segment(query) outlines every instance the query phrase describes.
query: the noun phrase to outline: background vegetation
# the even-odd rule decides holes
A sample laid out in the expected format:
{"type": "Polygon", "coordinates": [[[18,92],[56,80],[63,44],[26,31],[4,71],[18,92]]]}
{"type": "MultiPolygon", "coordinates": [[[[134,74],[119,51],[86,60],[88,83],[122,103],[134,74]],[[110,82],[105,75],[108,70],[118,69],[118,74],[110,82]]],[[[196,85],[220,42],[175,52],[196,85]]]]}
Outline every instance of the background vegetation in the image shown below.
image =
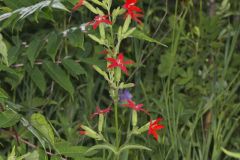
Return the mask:
{"type": "MultiPolygon", "coordinates": [[[[238,0],[161,0],[139,0],[139,4],[144,11],[143,27],[139,26],[145,32],[169,47],[165,47],[135,39],[128,39],[122,48],[136,63],[130,70],[130,76],[125,78],[130,82],[136,83],[136,87],[131,91],[139,102],[144,103],[144,105],[155,117],[160,116],[164,118],[165,129],[160,133],[160,141],[156,142],[152,137],[145,135],[136,137],[132,140],[149,147],[152,151],[141,151],[131,150],[123,155],[122,159],[137,160],[209,160],[228,160],[233,159],[223,152],[223,148],[234,152],[240,151],[240,62],[240,42],[239,38],[240,24],[240,4],[238,0]]],[[[95,127],[96,119],[90,119],[89,115],[94,111],[96,105],[107,105],[110,101],[105,81],[93,69],[91,65],[95,64],[104,67],[103,55],[98,54],[103,49],[86,37],[80,28],[82,24],[91,20],[92,15],[84,8],[72,13],[68,12],[78,0],[0,0],[0,142],[0,159],[6,159],[15,156],[28,160],[43,159],[77,159],[81,160],[90,159],[107,159],[104,152],[92,152],[86,155],[87,148],[97,143],[79,134],[79,125],[83,123],[95,127]]],[[[122,110],[120,120],[124,128],[129,124],[130,116],[122,110]]],[[[108,137],[113,137],[114,128],[109,123],[108,137]]],[[[146,122],[148,116],[142,116],[139,121],[146,122]]],[[[123,1],[113,1],[117,5],[122,5],[123,1]]],[[[114,116],[109,114],[109,120],[114,116]]]]}

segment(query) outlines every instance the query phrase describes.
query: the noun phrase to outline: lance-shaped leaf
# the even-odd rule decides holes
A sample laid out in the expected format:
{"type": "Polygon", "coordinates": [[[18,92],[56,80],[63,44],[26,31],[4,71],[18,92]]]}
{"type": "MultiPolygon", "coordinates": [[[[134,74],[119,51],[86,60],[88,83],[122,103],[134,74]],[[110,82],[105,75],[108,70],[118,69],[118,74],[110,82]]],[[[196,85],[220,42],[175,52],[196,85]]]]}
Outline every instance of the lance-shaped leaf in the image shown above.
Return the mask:
{"type": "Polygon", "coordinates": [[[62,62],[62,63],[64,67],[69,73],[70,74],[75,77],[79,76],[77,75],[85,74],[87,73],[83,67],[78,63],[71,59],[64,59],[62,62]]]}
{"type": "Polygon", "coordinates": [[[240,159],[240,151],[239,153],[235,152],[232,152],[227,150],[223,148],[221,148],[224,153],[229,156],[237,159],[240,159]]]}
{"type": "Polygon", "coordinates": [[[0,112],[0,128],[7,128],[13,126],[19,121],[21,117],[20,115],[16,113],[11,110],[7,110],[3,112],[0,112]]]}
{"type": "Polygon", "coordinates": [[[50,7],[59,9],[67,11],[69,10],[59,1],[61,0],[45,0],[43,1],[42,1],[33,5],[25,7],[20,8],[15,10],[11,12],[10,12],[0,15],[0,21],[2,21],[8,18],[9,18],[14,15],[19,14],[20,16],[19,20],[20,19],[23,19],[36,12],[37,11],[38,11],[45,7],[50,7]]]}
{"type": "Polygon", "coordinates": [[[0,55],[2,56],[3,60],[4,63],[8,65],[8,61],[7,48],[4,42],[3,41],[2,35],[0,33],[0,55]]]}
{"type": "Polygon", "coordinates": [[[50,125],[47,121],[45,117],[41,114],[40,113],[36,113],[31,116],[31,121],[30,121],[33,127],[37,129],[53,146],[54,144],[54,133],[51,126],[50,125]]]}
{"type": "Polygon", "coordinates": [[[43,71],[40,71],[38,67],[34,67],[31,71],[28,72],[30,72],[30,76],[32,80],[41,91],[43,95],[44,91],[45,93],[46,87],[46,81],[42,72],[43,71]]]}
{"type": "Polygon", "coordinates": [[[143,32],[139,30],[135,29],[132,33],[131,36],[132,36],[138,39],[143,40],[150,42],[155,43],[162,46],[166,47],[168,46],[158,41],[157,40],[150,37],[143,32]]]}
{"type": "Polygon", "coordinates": [[[68,75],[56,64],[48,61],[46,61],[43,63],[43,67],[46,73],[56,82],[63,88],[67,91],[68,91],[71,96],[73,96],[74,89],[72,84],[70,80],[68,75]]]}
{"type": "Polygon", "coordinates": [[[101,150],[106,149],[112,151],[115,155],[119,153],[118,152],[115,146],[108,144],[103,144],[99,145],[96,145],[88,149],[86,153],[89,153],[96,150],[101,150]]]}
{"type": "Polygon", "coordinates": [[[33,67],[34,63],[36,59],[39,54],[42,43],[42,40],[40,39],[35,38],[29,45],[28,50],[27,48],[26,54],[30,62],[32,67],[33,67]]]}
{"type": "Polygon", "coordinates": [[[152,151],[151,149],[145,146],[140,145],[136,144],[129,144],[127,145],[123,145],[119,150],[119,154],[125,150],[135,149],[139,150],[143,150],[152,151]]]}

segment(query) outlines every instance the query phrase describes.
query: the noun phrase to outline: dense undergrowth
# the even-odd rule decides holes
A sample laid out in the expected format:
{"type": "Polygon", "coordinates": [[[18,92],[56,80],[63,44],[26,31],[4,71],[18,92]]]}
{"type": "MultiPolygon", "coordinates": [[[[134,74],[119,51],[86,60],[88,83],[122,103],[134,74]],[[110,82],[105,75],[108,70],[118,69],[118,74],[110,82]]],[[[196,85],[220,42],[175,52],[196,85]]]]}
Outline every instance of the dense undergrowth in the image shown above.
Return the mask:
{"type": "MultiPolygon", "coordinates": [[[[130,144],[139,144],[152,150],[126,150],[120,156],[120,160],[228,160],[239,157],[240,149],[240,48],[239,34],[240,30],[240,3],[236,0],[181,0],[177,1],[171,0],[162,1],[150,0],[139,0],[138,5],[144,10],[143,25],[134,24],[141,32],[151,36],[141,35],[126,39],[120,48],[129,58],[134,60],[135,64],[129,67],[129,76],[125,76],[124,80],[135,84],[135,88],[129,89],[137,102],[143,103],[145,108],[151,113],[152,118],[163,117],[162,123],[166,127],[160,131],[158,142],[146,133],[135,136],[130,140],[130,144]]],[[[94,112],[97,105],[106,106],[112,103],[108,90],[108,83],[94,70],[93,65],[106,69],[105,55],[100,54],[104,48],[97,43],[92,41],[87,35],[83,24],[92,20],[93,14],[84,7],[72,13],[71,10],[78,0],[49,0],[44,1],[36,0],[0,0],[0,7],[0,150],[0,159],[6,159],[13,160],[15,156],[26,160],[65,159],[85,160],[90,159],[114,159],[108,149],[90,148],[100,142],[79,134],[81,123],[96,129],[98,121],[89,117],[94,112]]],[[[131,122],[131,115],[119,105],[119,130],[121,142],[125,138],[131,122]]],[[[114,113],[110,112],[104,123],[108,126],[104,133],[110,142],[114,143],[115,135],[114,113]]],[[[141,125],[150,120],[148,116],[144,114],[137,119],[141,125]]],[[[114,0],[112,6],[121,6],[125,2],[114,0]]],[[[120,18],[120,22],[125,20],[120,18]]],[[[114,32],[118,30],[113,28],[114,32]]]]}

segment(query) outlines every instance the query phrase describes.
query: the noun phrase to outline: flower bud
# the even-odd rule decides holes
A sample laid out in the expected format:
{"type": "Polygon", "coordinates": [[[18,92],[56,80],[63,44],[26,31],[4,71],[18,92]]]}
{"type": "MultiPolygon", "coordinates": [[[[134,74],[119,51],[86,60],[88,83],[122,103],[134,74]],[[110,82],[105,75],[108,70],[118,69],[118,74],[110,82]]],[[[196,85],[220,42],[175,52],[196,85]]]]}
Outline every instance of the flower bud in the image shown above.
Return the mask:
{"type": "Polygon", "coordinates": [[[150,121],[149,123],[148,121],[148,123],[144,125],[138,129],[137,130],[138,133],[140,134],[149,130],[150,121]]]}
{"type": "Polygon", "coordinates": [[[102,138],[102,136],[101,136],[95,132],[95,131],[88,127],[84,125],[79,126],[85,131],[81,131],[80,134],[83,134],[87,136],[97,140],[101,140],[102,138]]]}
{"type": "Polygon", "coordinates": [[[133,127],[136,127],[138,119],[136,118],[138,118],[137,115],[137,111],[136,110],[132,110],[132,123],[133,127]]]}
{"type": "Polygon", "coordinates": [[[115,67],[115,76],[114,74],[115,80],[116,82],[120,82],[121,78],[121,69],[117,67],[116,69],[115,67]]]}
{"type": "Polygon", "coordinates": [[[104,119],[104,115],[103,114],[99,114],[98,128],[98,132],[101,133],[103,128],[104,119]]]}

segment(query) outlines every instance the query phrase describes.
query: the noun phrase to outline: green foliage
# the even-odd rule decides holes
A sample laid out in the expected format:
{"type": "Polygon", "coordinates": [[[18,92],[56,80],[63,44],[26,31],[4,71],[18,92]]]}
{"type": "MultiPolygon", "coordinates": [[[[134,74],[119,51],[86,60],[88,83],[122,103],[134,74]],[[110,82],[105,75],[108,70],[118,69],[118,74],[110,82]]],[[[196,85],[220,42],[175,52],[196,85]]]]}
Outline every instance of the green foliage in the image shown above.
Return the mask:
{"type": "Polygon", "coordinates": [[[21,116],[18,114],[10,110],[6,110],[6,111],[0,113],[0,128],[7,128],[13,126],[19,121],[21,116]]]}
{"type": "Polygon", "coordinates": [[[48,123],[44,116],[38,113],[36,113],[31,116],[31,120],[30,122],[32,126],[38,130],[40,134],[44,136],[50,143],[50,144],[54,146],[54,142],[55,142],[54,138],[54,134],[52,129],[50,125],[48,123]]]}
{"type": "Polygon", "coordinates": [[[53,63],[49,61],[46,61],[43,63],[43,67],[46,73],[54,80],[63,88],[67,91],[68,91],[71,96],[73,95],[74,89],[72,84],[68,76],[60,67],[53,63]]]}
{"type": "MultiPolygon", "coordinates": [[[[136,100],[144,104],[154,118],[160,116],[164,118],[165,129],[160,133],[158,143],[146,135],[149,125],[147,116],[140,115],[137,120],[137,125],[144,126],[136,131],[143,134],[128,135],[124,132],[131,129],[132,115],[123,108],[119,107],[119,120],[121,124],[119,132],[120,137],[130,136],[128,145],[123,144],[119,149],[107,143],[102,144],[79,134],[79,124],[85,123],[96,131],[97,119],[88,119],[96,105],[105,106],[112,103],[107,92],[109,79],[106,70],[106,63],[102,55],[98,54],[105,48],[98,47],[98,43],[104,44],[104,34],[93,34],[91,27],[83,29],[84,24],[92,20],[93,15],[86,9],[80,8],[77,12],[68,12],[78,0],[43,0],[2,0],[0,5],[0,159],[24,159],[28,160],[37,159],[74,159],[78,160],[111,159],[113,153],[120,154],[121,159],[132,160],[138,159],[167,160],[187,159],[192,160],[228,160],[239,157],[240,143],[239,131],[240,117],[240,101],[239,97],[240,77],[239,25],[240,5],[237,0],[217,0],[212,4],[205,0],[196,1],[190,0],[178,1],[156,1],[152,0],[138,1],[144,11],[143,24],[136,27],[127,23],[118,31],[124,38],[128,34],[134,38],[126,40],[120,48],[129,57],[137,63],[129,68],[130,76],[126,77],[127,83],[118,84],[123,88],[136,87],[131,90],[136,100]]],[[[102,132],[107,140],[114,144],[115,134],[114,121],[104,118],[102,132]]],[[[112,22],[122,24],[123,19],[119,17],[125,12],[119,8],[114,11],[114,18],[112,22]]],[[[99,9],[106,10],[105,2],[97,4],[99,9]]],[[[113,1],[113,6],[122,6],[122,1],[113,1]]],[[[117,35],[118,30],[113,27],[113,32],[117,35]]],[[[113,118],[113,111],[108,116],[113,118]]],[[[87,1],[92,4],[98,1],[87,1]]],[[[105,33],[105,38],[111,37],[105,33]]]]}
{"type": "Polygon", "coordinates": [[[223,148],[222,147],[223,152],[227,155],[234,158],[239,159],[240,157],[240,153],[232,152],[229,151],[223,148]]]}

